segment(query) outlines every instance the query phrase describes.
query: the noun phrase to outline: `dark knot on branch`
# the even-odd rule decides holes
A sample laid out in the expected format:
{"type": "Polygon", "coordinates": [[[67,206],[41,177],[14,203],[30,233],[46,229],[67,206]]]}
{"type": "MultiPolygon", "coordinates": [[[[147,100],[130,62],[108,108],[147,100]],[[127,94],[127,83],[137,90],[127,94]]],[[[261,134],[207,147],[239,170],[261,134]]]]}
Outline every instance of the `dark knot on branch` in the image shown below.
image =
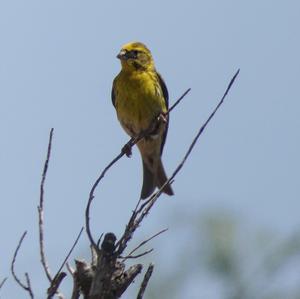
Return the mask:
{"type": "Polygon", "coordinates": [[[105,233],[104,239],[101,245],[101,249],[103,250],[103,253],[108,254],[112,254],[114,252],[115,248],[115,243],[117,238],[116,237],[113,233],[107,233],[106,235],[105,233]]]}

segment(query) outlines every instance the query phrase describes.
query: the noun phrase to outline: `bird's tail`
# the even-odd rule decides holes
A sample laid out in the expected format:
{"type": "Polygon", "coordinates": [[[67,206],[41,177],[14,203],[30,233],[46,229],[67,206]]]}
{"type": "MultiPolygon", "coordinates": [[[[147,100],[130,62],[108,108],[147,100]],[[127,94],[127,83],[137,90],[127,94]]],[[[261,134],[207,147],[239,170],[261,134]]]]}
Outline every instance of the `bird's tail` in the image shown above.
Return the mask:
{"type": "MultiPolygon", "coordinates": [[[[141,197],[142,199],[146,199],[148,197],[152,194],[156,187],[161,188],[167,180],[167,178],[161,159],[159,158],[157,165],[156,172],[149,168],[146,162],[143,159],[143,184],[141,193],[141,197]]],[[[171,184],[167,184],[162,191],[167,194],[169,195],[173,195],[174,193],[170,185],[171,184]]]]}
{"type": "Polygon", "coordinates": [[[141,194],[141,198],[144,199],[145,199],[150,196],[153,192],[156,186],[155,185],[155,177],[153,171],[151,170],[143,159],[143,184],[141,194]]]}
{"type": "MultiPolygon", "coordinates": [[[[157,167],[156,178],[156,185],[159,189],[160,188],[164,185],[168,178],[167,177],[162,163],[161,159],[159,159],[157,167]]],[[[162,191],[168,195],[174,195],[174,193],[172,189],[170,184],[168,183],[163,189],[162,191]]]]}

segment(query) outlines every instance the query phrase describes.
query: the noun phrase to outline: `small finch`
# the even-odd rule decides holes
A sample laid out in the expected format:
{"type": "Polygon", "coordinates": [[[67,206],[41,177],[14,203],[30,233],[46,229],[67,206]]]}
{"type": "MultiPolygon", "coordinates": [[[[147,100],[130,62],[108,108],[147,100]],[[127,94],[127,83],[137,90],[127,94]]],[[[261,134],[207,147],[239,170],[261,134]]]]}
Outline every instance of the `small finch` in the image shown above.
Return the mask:
{"type": "MultiPolygon", "coordinates": [[[[141,192],[141,198],[144,199],[148,197],[152,194],[156,187],[161,188],[167,180],[161,158],[168,130],[168,115],[164,114],[168,111],[168,90],[160,74],[156,71],[151,52],[145,45],[139,42],[132,42],[124,45],[117,57],[121,62],[122,67],[120,72],[113,81],[112,94],[112,102],[116,110],[118,118],[123,128],[129,136],[136,137],[147,130],[151,125],[155,124],[153,130],[137,143],[142,158],[143,166],[143,184],[141,192]]],[[[171,185],[167,184],[162,191],[169,195],[174,195],[171,185]]]]}

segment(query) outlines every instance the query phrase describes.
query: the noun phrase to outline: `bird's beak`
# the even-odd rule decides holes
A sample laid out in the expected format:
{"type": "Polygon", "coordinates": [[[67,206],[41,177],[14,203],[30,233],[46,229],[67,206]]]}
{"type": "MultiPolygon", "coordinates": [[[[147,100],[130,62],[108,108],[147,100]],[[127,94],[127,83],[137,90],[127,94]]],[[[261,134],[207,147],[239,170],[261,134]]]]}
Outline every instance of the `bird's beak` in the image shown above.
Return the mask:
{"type": "Polygon", "coordinates": [[[125,50],[121,50],[120,52],[116,57],[121,60],[126,60],[127,59],[126,52],[125,50]]]}

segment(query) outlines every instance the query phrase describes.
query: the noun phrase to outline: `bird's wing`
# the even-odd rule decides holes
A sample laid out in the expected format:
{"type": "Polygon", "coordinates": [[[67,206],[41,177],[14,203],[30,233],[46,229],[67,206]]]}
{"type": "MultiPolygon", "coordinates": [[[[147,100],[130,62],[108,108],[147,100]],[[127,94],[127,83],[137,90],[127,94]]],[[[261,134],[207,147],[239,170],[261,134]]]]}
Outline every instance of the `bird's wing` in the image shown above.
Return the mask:
{"type": "Polygon", "coordinates": [[[168,109],[169,103],[169,96],[167,87],[163,79],[159,73],[157,73],[158,78],[160,86],[162,90],[164,98],[166,104],[166,108],[168,109]]]}
{"type": "MultiPolygon", "coordinates": [[[[157,73],[158,78],[161,89],[162,89],[163,95],[167,110],[168,110],[169,104],[169,96],[167,87],[163,79],[159,73],[157,73]]],[[[167,135],[168,130],[169,118],[169,114],[167,117],[167,121],[164,133],[163,133],[161,146],[160,153],[162,155],[163,150],[167,135]]]]}
{"type": "Polygon", "coordinates": [[[111,93],[111,98],[113,106],[115,107],[115,97],[116,99],[114,88],[115,90],[115,79],[113,82],[111,93]]]}

